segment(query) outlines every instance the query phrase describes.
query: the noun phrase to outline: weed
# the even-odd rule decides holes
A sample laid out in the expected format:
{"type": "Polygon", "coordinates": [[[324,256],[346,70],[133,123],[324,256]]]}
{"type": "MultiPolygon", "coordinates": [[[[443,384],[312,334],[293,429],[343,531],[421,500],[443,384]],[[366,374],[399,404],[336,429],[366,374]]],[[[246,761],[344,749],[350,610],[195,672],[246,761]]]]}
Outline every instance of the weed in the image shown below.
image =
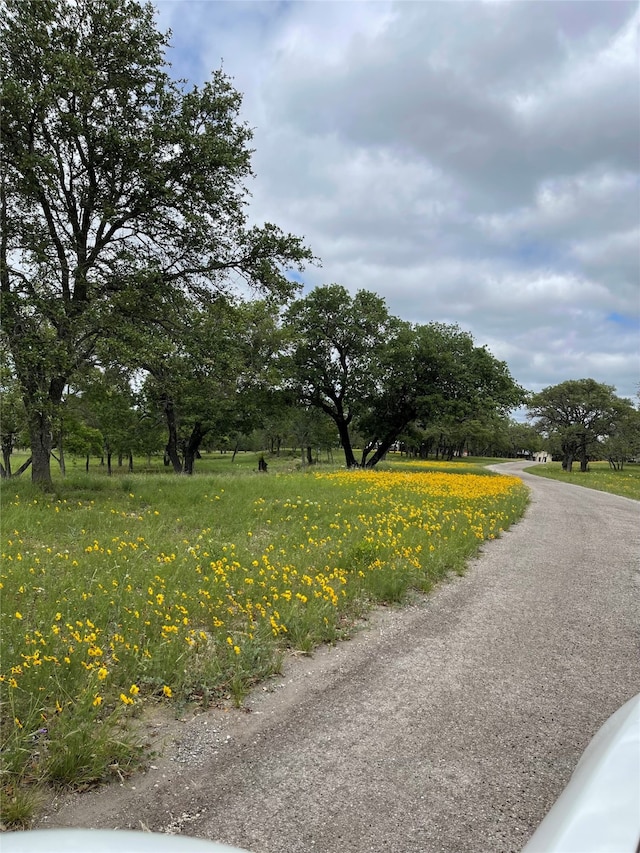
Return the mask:
{"type": "Polygon", "coordinates": [[[0,829],[15,830],[28,828],[40,807],[43,800],[43,793],[40,788],[32,785],[28,787],[20,784],[19,779],[0,789],[0,829]]]}

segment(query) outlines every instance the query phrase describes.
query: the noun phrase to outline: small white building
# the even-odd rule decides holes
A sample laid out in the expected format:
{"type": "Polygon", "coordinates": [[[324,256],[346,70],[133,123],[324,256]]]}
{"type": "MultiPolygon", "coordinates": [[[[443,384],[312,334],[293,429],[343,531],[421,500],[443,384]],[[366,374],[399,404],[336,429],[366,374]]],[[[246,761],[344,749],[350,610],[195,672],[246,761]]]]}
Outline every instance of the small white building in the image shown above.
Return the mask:
{"type": "Polygon", "coordinates": [[[534,461],[541,463],[546,463],[551,461],[551,454],[547,451],[542,451],[534,452],[533,457],[534,461]]]}

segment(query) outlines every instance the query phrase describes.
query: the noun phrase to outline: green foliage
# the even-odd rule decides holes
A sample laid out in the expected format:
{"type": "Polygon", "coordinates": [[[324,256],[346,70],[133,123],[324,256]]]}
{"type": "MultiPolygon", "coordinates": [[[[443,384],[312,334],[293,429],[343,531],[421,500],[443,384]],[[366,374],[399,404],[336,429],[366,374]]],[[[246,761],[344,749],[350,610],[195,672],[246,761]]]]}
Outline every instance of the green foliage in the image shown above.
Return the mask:
{"type": "Polygon", "coordinates": [[[72,454],[83,456],[100,456],[103,450],[104,440],[103,434],[97,429],[88,426],[80,420],[71,416],[66,419],[64,439],[66,449],[72,454]]]}
{"type": "Polygon", "coordinates": [[[57,785],[69,788],[83,788],[112,777],[127,775],[142,763],[142,747],[126,729],[118,714],[105,717],[92,703],[94,695],[88,691],[79,697],[73,708],[67,707],[51,719],[48,727],[41,738],[41,753],[38,757],[42,777],[57,785]]]}
{"type": "Polygon", "coordinates": [[[280,347],[281,333],[276,324],[277,313],[273,304],[267,301],[235,303],[228,299],[220,299],[199,309],[192,305],[181,317],[182,330],[179,336],[154,335],[140,348],[140,337],[132,359],[137,359],[148,372],[142,391],[149,412],[154,411],[163,420],[167,433],[167,451],[176,472],[193,473],[195,459],[203,442],[250,432],[261,424],[268,404],[274,352],[280,347]]]}
{"type": "Polygon", "coordinates": [[[188,90],[168,77],[164,55],[169,39],[155,29],[153,6],[130,0],[64,0],[33,3],[5,0],[0,21],[0,113],[3,172],[0,204],[2,324],[27,411],[35,480],[49,482],[50,432],[66,383],[92,359],[101,341],[132,337],[132,329],[166,329],[181,309],[194,300],[202,304],[218,293],[232,291],[238,278],[276,300],[288,298],[297,287],[286,275],[287,267],[299,269],[312,255],[297,237],[285,234],[272,224],[247,228],[244,208],[247,200],[246,180],[251,174],[251,129],[239,119],[241,96],[219,70],[201,87],[188,90]]]}
{"type": "Polygon", "coordinates": [[[365,463],[369,449],[376,451],[366,465],[374,466],[411,425],[433,428],[448,438],[447,454],[461,453],[469,438],[493,432],[497,420],[524,400],[524,391],[513,380],[505,363],[495,359],[485,347],[476,347],[471,335],[455,326],[433,323],[426,325],[399,324],[385,347],[381,357],[383,377],[372,398],[370,407],[360,424],[369,441],[362,458],[365,463]]]}
{"type": "Polygon", "coordinates": [[[544,441],[538,429],[528,424],[513,421],[509,423],[507,437],[509,454],[514,456],[522,452],[528,454],[532,454],[544,448],[544,441]]]}
{"type": "Polygon", "coordinates": [[[11,462],[11,455],[14,449],[25,440],[26,422],[24,407],[19,388],[8,364],[1,364],[0,369],[0,446],[2,454],[2,463],[0,467],[0,475],[9,477],[12,475],[11,462]]]}
{"type": "Polygon", "coordinates": [[[0,831],[7,829],[17,830],[29,827],[43,800],[43,793],[36,787],[25,787],[15,782],[0,788],[0,831]]]}
{"type": "Polygon", "coordinates": [[[470,436],[487,442],[499,418],[524,400],[524,391],[514,382],[505,364],[496,360],[485,347],[475,347],[472,336],[456,327],[438,323],[414,326],[389,315],[383,302],[373,294],[360,290],[353,299],[343,287],[331,285],[314,290],[308,297],[294,303],[287,312],[286,322],[291,332],[290,353],[282,363],[289,385],[305,405],[316,407],[331,417],[337,425],[348,468],[357,465],[352,446],[354,432],[359,431],[364,442],[361,464],[373,468],[402,436],[420,426],[435,425],[449,436],[449,453],[460,452],[470,436]]]}
{"type": "Polygon", "coordinates": [[[640,410],[630,408],[622,410],[610,434],[602,443],[602,450],[612,468],[616,470],[623,470],[625,462],[632,459],[640,460],[640,410]]]}
{"type": "Polygon", "coordinates": [[[537,429],[543,434],[559,442],[563,458],[562,467],[571,473],[574,458],[580,458],[581,471],[585,473],[591,455],[599,456],[600,443],[603,439],[614,436],[620,425],[634,411],[630,402],[615,395],[615,389],[611,386],[595,382],[592,378],[567,381],[545,389],[530,398],[528,417],[535,420],[537,429]]]}
{"type": "Polygon", "coordinates": [[[136,433],[139,419],[135,410],[135,398],[131,388],[129,376],[120,370],[111,369],[101,370],[94,368],[78,374],[71,393],[67,395],[60,415],[62,419],[59,444],[64,445],[72,453],[83,453],[74,444],[70,431],[70,425],[82,424],[85,429],[96,430],[102,439],[97,451],[93,445],[84,452],[89,453],[104,453],[107,457],[109,466],[113,453],[127,454],[137,447],[136,433]]]}
{"type": "Polygon", "coordinates": [[[380,357],[386,340],[395,321],[390,316],[383,299],[370,292],[361,290],[352,298],[345,287],[335,284],[315,288],[308,296],[293,303],[286,312],[285,323],[291,335],[289,353],[280,363],[289,386],[304,405],[318,408],[336,423],[348,468],[357,465],[352,446],[349,425],[366,407],[369,390],[378,382],[380,357]]]}

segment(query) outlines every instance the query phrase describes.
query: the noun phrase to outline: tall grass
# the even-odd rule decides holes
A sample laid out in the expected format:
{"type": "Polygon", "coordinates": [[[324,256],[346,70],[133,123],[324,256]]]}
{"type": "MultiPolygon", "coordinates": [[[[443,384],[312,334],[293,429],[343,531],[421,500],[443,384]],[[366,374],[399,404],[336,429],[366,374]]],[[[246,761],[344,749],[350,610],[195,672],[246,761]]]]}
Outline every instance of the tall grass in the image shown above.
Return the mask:
{"type": "Polygon", "coordinates": [[[477,472],[462,474],[415,465],[397,470],[308,472],[205,476],[190,478],[131,475],[111,478],[73,474],[50,495],[43,495],[25,481],[3,482],[2,497],[0,725],[4,822],[24,820],[26,792],[46,782],[84,786],[112,772],[126,773],[137,761],[136,747],[125,724],[148,701],[170,703],[228,701],[241,704],[251,685],[277,671],[288,648],[309,652],[319,643],[332,642],[349,632],[354,620],[375,603],[401,601],[409,589],[425,591],[449,571],[459,571],[481,542],[497,536],[523,513],[528,495],[518,479],[477,472]]]}

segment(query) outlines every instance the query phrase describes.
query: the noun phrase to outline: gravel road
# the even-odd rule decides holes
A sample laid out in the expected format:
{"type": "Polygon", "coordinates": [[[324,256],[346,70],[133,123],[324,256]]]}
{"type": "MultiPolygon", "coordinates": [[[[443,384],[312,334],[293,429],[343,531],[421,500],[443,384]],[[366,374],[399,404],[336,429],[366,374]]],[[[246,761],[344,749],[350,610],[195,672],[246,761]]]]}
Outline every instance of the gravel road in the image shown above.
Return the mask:
{"type": "Polygon", "coordinates": [[[157,734],[167,742],[166,752],[147,773],[105,789],[69,798],[53,805],[40,825],[146,829],[212,838],[258,853],[466,853],[519,851],[566,783],[583,749],[602,722],[640,688],[639,628],[640,624],[640,504],[631,500],[527,475],[522,462],[499,465],[499,471],[523,476],[533,495],[526,517],[500,539],[487,544],[466,575],[441,585],[432,595],[401,610],[377,610],[353,640],[286,663],[283,677],[254,692],[246,703],[251,712],[215,710],[182,722],[157,721],[157,734]]]}

